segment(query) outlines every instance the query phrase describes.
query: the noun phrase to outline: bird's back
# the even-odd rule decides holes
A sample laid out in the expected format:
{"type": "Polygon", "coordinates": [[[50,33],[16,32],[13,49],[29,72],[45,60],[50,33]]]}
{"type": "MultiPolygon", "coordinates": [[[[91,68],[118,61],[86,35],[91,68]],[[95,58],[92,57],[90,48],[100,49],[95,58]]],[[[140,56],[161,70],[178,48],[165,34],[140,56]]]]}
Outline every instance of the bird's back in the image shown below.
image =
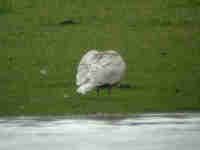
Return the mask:
{"type": "Polygon", "coordinates": [[[94,75],[95,80],[95,84],[99,86],[100,86],[104,84],[109,84],[111,85],[116,83],[120,81],[124,74],[126,67],[125,63],[122,58],[117,52],[113,51],[105,51],[107,52],[102,52],[98,55],[102,55],[99,60],[98,60],[96,64],[93,65],[96,67],[90,68],[94,70],[93,77],[94,75]]]}

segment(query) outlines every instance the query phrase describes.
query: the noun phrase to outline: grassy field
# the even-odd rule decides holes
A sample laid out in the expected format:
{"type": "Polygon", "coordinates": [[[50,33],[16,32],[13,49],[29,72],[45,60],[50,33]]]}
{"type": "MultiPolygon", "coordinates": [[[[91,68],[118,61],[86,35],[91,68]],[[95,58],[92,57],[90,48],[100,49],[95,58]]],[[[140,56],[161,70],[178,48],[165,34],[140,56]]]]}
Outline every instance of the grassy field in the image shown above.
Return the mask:
{"type": "Polygon", "coordinates": [[[0,0],[0,111],[0,115],[54,115],[108,113],[123,114],[141,112],[161,112],[200,111],[200,16],[200,0],[183,0],[179,1],[169,0],[80,0],[59,0],[55,1],[47,0],[0,0]],[[113,49],[119,52],[124,58],[128,66],[126,76],[122,82],[137,86],[131,89],[114,89],[111,96],[108,96],[107,91],[102,91],[100,97],[93,91],[83,96],[76,95],[75,77],[77,65],[82,55],[89,49],[97,49],[102,50],[113,49]],[[72,20],[78,24],[68,24],[64,25],[59,23],[66,20],[72,20]]]}

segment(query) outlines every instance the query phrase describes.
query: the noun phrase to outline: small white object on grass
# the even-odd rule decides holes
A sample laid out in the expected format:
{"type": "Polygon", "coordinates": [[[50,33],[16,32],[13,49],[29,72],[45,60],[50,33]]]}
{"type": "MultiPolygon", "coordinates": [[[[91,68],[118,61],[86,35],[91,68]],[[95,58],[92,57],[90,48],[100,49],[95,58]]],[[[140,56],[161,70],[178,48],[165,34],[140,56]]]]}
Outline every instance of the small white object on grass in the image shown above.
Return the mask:
{"type": "Polygon", "coordinates": [[[78,87],[77,92],[81,94],[85,94],[95,88],[97,89],[97,93],[99,93],[99,89],[102,87],[107,87],[110,91],[112,87],[113,86],[119,83],[119,82],[122,78],[124,75],[126,68],[126,64],[123,59],[118,52],[111,50],[100,52],[96,50],[90,50],[83,56],[78,66],[76,78],[76,84],[78,87]]]}
{"type": "Polygon", "coordinates": [[[47,70],[45,69],[41,69],[40,72],[41,75],[47,75],[47,70]]]}

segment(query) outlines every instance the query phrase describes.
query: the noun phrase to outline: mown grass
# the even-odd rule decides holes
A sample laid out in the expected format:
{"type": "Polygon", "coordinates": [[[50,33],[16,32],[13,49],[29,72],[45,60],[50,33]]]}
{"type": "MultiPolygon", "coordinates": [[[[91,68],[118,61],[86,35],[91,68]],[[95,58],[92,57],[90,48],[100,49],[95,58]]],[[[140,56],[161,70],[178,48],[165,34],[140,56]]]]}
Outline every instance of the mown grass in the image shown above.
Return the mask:
{"type": "Polygon", "coordinates": [[[200,40],[199,36],[200,32],[200,5],[199,0],[184,0],[180,1],[166,0],[149,1],[139,0],[109,0],[111,1],[104,0],[100,1],[94,0],[61,0],[57,1],[43,0],[22,0],[18,1],[12,0],[0,0],[0,99],[0,115],[53,115],[76,114],[107,113],[118,113],[153,112],[162,112],[200,110],[200,40]],[[77,64],[86,50],[95,48],[100,50],[113,49],[119,51],[126,61],[128,66],[126,76],[123,82],[136,85],[136,88],[130,89],[114,89],[112,95],[108,96],[106,90],[102,91],[101,96],[96,96],[95,90],[84,97],[76,95],[75,77],[77,64]],[[59,23],[65,20],[74,20],[80,24],[71,25],[62,25],[59,23]],[[41,73],[43,69],[47,73],[41,73]]]}

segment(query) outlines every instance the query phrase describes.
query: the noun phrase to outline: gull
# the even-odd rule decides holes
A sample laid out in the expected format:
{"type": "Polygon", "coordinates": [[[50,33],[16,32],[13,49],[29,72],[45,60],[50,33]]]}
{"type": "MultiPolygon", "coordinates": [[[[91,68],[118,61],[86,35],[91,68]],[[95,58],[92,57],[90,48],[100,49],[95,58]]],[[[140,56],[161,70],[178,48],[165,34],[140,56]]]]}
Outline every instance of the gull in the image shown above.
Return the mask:
{"type": "Polygon", "coordinates": [[[90,50],[83,56],[78,66],[77,70],[76,81],[76,85],[78,86],[77,91],[77,93],[84,94],[94,89],[96,89],[97,93],[98,96],[101,88],[107,88],[108,90],[109,95],[111,94],[111,90],[113,86],[117,86],[122,78],[123,78],[126,68],[126,64],[122,57],[121,57],[119,53],[113,50],[101,51],[94,50],[90,50]]]}

